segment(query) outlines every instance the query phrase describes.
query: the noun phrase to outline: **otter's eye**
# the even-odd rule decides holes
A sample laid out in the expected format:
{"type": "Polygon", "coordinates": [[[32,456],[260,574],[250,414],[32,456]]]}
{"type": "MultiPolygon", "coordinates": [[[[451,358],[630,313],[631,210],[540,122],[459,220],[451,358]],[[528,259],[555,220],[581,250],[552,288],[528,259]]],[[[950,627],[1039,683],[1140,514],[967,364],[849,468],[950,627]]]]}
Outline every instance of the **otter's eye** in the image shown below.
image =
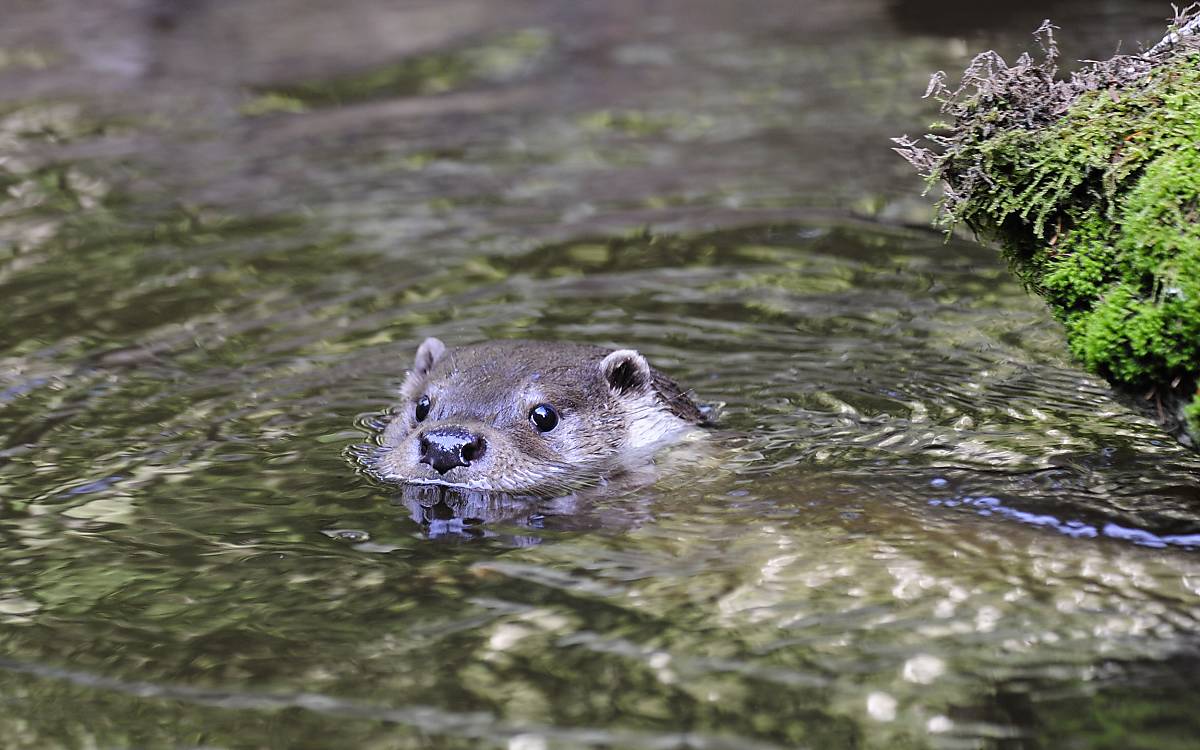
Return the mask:
{"type": "Polygon", "coordinates": [[[428,396],[424,395],[417,400],[415,408],[415,418],[417,422],[421,422],[425,420],[430,412],[431,402],[428,396]]]}
{"type": "Polygon", "coordinates": [[[557,425],[559,421],[559,416],[556,410],[551,406],[547,404],[542,404],[535,407],[530,411],[529,418],[535,427],[540,432],[548,432],[554,429],[557,425]]]}

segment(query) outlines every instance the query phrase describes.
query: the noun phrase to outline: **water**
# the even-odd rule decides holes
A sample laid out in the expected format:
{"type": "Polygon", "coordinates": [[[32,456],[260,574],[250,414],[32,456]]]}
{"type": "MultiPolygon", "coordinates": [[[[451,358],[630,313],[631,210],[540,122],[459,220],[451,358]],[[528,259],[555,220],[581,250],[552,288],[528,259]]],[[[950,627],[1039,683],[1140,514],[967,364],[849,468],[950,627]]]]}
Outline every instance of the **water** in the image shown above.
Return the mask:
{"type": "MultiPolygon", "coordinates": [[[[929,70],[957,67],[984,43],[1018,50],[1032,23],[950,14],[934,28],[913,21],[930,3],[779,3],[755,14],[721,3],[580,9],[543,3],[386,7],[363,1],[339,10],[340,35],[318,4],[239,4],[239,11],[131,3],[119,10],[20,3],[0,34],[0,179],[9,192],[0,206],[0,730],[5,747],[813,747],[1195,747],[1200,602],[1200,457],[1180,448],[1067,359],[1060,330],[987,248],[930,234],[907,167],[886,151],[886,136],[920,129],[929,112],[917,98],[929,70]],[[455,343],[516,336],[634,346],[706,401],[723,403],[716,468],[576,504],[549,501],[480,526],[440,517],[421,525],[394,489],[370,481],[348,454],[386,409],[418,342],[428,334],[455,343]]],[[[1163,8],[1130,2],[1054,5],[1072,55],[1103,55],[1117,36],[1150,38],[1163,8]]]]}

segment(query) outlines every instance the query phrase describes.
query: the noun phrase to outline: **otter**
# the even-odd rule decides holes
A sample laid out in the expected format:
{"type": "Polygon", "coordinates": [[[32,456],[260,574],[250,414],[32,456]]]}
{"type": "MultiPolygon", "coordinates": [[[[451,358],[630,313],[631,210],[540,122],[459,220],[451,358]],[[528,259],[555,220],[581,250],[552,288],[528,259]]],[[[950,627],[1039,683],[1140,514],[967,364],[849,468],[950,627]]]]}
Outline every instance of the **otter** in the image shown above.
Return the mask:
{"type": "Polygon", "coordinates": [[[466,491],[549,497],[604,482],[647,462],[658,447],[697,434],[707,415],[674,381],[649,365],[645,357],[633,349],[612,350],[589,345],[532,341],[495,341],[450,349],[438,338],[427,338],[421,345],[399,392],[402,400],[385,429],[371,467],[379,478],[411,485],[432,485],[466,491]]]}

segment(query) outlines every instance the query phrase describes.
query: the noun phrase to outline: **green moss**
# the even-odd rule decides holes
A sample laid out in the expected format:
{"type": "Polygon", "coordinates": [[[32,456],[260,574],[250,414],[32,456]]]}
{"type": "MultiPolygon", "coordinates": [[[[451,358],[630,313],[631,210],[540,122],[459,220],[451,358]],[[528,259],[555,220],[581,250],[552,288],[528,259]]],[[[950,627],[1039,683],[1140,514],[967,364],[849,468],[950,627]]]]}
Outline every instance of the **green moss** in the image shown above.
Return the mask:
{"type": "Polygon", "coordinates": [[[277,113],[297,113],[306,111],[307,107],[302,101],[296,98],[273,92],[269,92],[253,98],[241,105],[239,112],[244,115],[251,117],[277,113]]]}
{"type": "Polygon", "coordinates": [[[1197,392],[1189,404],[1184,408],[1184,416],[1186,420],[1189,431],[1194,435],[1200,435],[1200,388],[1197,392]]]}
{"type": "Polygon", "coordinates": [[[1109,231],[1112,225],[1102,218],[1092,215],[1067,237],[1044,251],[1040,262],[1025,275],[1028,282],[1038,284],[1040,290],[1062,319],[1074,311],[1084,309],[1110,286],[1117,253],[1110,243],[1109,231]]]}
{"type": "Polygon", "coordinates": [[[244,115],[253,116],[283,112],[299,112],[311,109],[357,103],[389,97],[442,94],[484,81],[508,80],[527,72],[549,49],[551,40],[548,34],[538,29],[527,29],[493,38],[475,46],[411,57],[394,63],[328,79],[257,88],[241,109],[244,115]]]}
{"type": "MultiPolygon", "coordinates": [[[[1117,88],[1083,92],[1056,121],[1033,128],[1008,127],[989,131],[989,117],[979,115],[965,125],[978,131],[973,139],[960,131],[937,176],[983,174],[943,217],[947,223],[965,221],[978,232],[997,239],[1025,284],[1043,296],[1066,328],[1070,349],[1088,368],[1129,389],[1149,389],[1161,395],[1181,387],[1193,436],[1200,434],[1200,396],[1190,398],[1200,374],[1200,54],[1180,55],[1136,81],[1117,88]]],[[[997,106],[994,100],[971,106],[997,106]]]]}
{"type": "Polygon", "coordinates": [[[969,147],[959,150],[945,170],[958,173],[977,165],[989,180],[988,189],[980,191],[944,220],[947,224],[963,220],[991,234],[997,226],[1029,233],[1043,241],[1053,238],[1057,219],[1069,218],[1074,208],[1099,206],[1110,219],[1111,204],[1126,181],[1162,153],[1181,148],[1195,152],[1198,123],[1196,87],[1200,86],[1200,58],[1193,56],[1180,64],[1159,68],[1138,86],[1121,89],[1093,91],[1083,94],[1057,123],[1040,129],[1010,129],[980,138],[969,147]]]}

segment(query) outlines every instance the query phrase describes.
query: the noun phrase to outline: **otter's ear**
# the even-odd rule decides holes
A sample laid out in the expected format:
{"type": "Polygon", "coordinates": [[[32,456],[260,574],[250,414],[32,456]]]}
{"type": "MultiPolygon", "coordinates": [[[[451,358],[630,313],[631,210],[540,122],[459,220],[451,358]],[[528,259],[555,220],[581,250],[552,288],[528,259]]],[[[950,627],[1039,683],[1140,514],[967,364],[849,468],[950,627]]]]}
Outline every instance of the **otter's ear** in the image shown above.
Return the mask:
{"type": "Polygon", "coordinates": [[[412,367],[409,371],[401,388],[401,394],[408,399],[420,395],[413,390],[421,386],[426,376],[446,353],[446,347],[443,342],[436,338],[430,337],[422,342],[417,351],[412,367]]]}
{"type": "Polygon", "coordinates": [[[651,371],[647,360],[637,351],[629,349],[621,349],[608,354],[600,363],[601,372],[609,386],[615,393],[623,394],[642,389],[651,381],[651,371]]]}
{"type": "Polygon", "coordinates": [[[446,346],[439,338],[429,337],[422,342],[417,351],[412,371],[416,375],[423,376],[427,374],[445,354],[446,346]]]}

